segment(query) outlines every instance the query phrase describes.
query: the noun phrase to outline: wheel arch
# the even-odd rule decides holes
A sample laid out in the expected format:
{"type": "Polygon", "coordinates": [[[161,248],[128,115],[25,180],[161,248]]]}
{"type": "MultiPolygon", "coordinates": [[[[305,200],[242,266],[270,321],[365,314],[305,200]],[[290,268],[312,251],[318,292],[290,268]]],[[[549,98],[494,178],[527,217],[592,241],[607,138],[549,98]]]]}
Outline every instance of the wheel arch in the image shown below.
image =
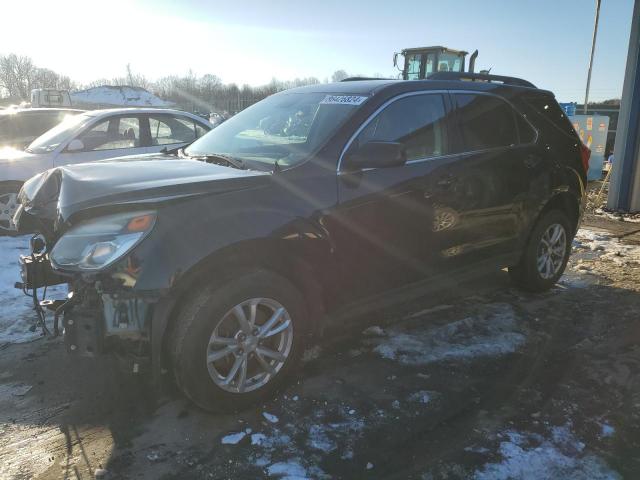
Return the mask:
{"type": "Polygon", "coordinates": [[[581,216],[581,204],[574,194],[573,194],[568,191],[562,191],[555,194],[549,199],[537,215],[534,225],[543,215],[552,210],[558,210],[566,214],[573,227],[572,236],[576,233],[581,216]]]}
{"type": "Polygon", "coordinates": [[[153,349],[152,355],[157,360],[156,365],[167,364],[168,345],[180,311],[189,300],[195,289],[204,284],[221,284],[235,277],[257,270],[266,270],[271,271],[285,278],[298,288],[303,296],[308,310],[311,335],[318,335],[322,329],[322,321],[325,311],[325,291],[322,280],[323,274],[313,265],[326,265],[324,261],[313,256],[330,254],[327,243],[324,239],[291,241],[280,238],[264,238],[241,242],[221,249],[198,263],[189,271],[179,276],[172,285],[171,300],[162,303],[162,307],[165,311],[159,312],[157,321],[152,325],[153,349]],[[305,244],[308,242],[318,242],[313,245],[305,244]],[[294,245],[290,243],[306,243],[294,245]]]}

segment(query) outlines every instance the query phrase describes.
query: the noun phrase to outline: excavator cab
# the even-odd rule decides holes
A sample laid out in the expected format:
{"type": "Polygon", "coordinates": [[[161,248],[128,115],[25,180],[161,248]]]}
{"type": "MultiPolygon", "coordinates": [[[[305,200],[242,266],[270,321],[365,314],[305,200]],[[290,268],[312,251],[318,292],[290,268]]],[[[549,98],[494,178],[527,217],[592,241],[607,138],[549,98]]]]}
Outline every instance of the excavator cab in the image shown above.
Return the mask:
{"type": "MultiPolygon", "coordinates": [[[[402,78],[405,80],[415,80],[428,78],[432,74],[438,72],[465,72],[465,60],[468,52],[459,50],[455,50],[440,46],[409,48],[402,50],[399,54],[395,53],[393,58],[394,66],[398,67],[398,55],[404,56],[404,65],[402,69],[402,78]]],[[[473,73],[475,60],[478,54],[477,49],[471,56],[469,63],[469,72],[473,73]]]]}

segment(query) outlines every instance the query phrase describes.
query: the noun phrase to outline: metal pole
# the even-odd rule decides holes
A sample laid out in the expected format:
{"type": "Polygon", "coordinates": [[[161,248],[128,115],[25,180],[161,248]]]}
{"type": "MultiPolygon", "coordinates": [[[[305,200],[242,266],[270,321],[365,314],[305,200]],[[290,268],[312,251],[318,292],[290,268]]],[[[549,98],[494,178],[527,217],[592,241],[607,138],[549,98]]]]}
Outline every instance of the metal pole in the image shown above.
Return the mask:
{"type": "Polygon", "coordinates": [[[608,207],[613,210],[628,212],[640,212],[640,0],[635,0],[632,19],[625,75],[614,150],[614,163],[612,167],[611,180],[608,197],[608,207]]]}
{"type": "Polygon", "coordinates": [[[601,0],[596,0],[596,11],[591,50],[586,88],[584,104],[583,112],[586,116],[589,95],[590,85],[592,70],[594,54],[595,50],[598,26],[600,8],[601,4],[601,0]]]}

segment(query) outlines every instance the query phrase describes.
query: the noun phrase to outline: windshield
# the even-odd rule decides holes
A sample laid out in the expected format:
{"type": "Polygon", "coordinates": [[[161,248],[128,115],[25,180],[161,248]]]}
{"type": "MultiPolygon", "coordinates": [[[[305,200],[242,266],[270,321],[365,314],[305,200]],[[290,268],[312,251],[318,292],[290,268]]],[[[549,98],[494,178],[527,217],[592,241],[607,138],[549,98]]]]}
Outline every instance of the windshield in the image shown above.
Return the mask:
{"type": "Polygon", "coordinates": [[[323,144],[353,113],[366,98],[361,96],[331,95],[324,93],[290,93],[274,95],[250,107],[228,120],[188,147],[184,152],[190,156],[225,155],[251,163],[259,168],[260,163],[272,169],[277,160],[279,166],[283,168],[295,165],[303,161],[323,144]]]}
{"type": "Polygon", "coordinates": [[[47,153],[56,149],[59,145],[70,137],[74,132],[76,127],[82,123],[87,121],[91,118],[90,115],[84,114],[67,116],[63,121],[34,140],[25,151],[32,153],[47,153]]]}

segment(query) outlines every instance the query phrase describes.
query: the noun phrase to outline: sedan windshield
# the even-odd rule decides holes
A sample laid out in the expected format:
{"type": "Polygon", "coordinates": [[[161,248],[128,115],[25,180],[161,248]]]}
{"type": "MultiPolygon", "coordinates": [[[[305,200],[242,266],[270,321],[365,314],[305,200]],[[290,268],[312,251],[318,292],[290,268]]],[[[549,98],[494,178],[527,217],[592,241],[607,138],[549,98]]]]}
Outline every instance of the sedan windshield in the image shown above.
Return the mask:
{"type": "Polygon", "coordinates": [[[206,156],[225,155],[259,167],[261,163],[270,170],[277,161],[279,167],[286,168],[302,162],[323,145],[326,141],[353,113],[366,98],[361,96],[331,95],[324,93],[281,93],[270,97],[248,108],[225,122],[189,146],[184,152],[190,156],[206,156]]]}
{"type": "Polygon", "coordinates": [[[89,120],[92,116],[85,114],[67,116],[63,121],[34,140],[25,151],[38,154],[52,152],[63,142],[76,132],[76,127],[84,122],[89,120]]]}

